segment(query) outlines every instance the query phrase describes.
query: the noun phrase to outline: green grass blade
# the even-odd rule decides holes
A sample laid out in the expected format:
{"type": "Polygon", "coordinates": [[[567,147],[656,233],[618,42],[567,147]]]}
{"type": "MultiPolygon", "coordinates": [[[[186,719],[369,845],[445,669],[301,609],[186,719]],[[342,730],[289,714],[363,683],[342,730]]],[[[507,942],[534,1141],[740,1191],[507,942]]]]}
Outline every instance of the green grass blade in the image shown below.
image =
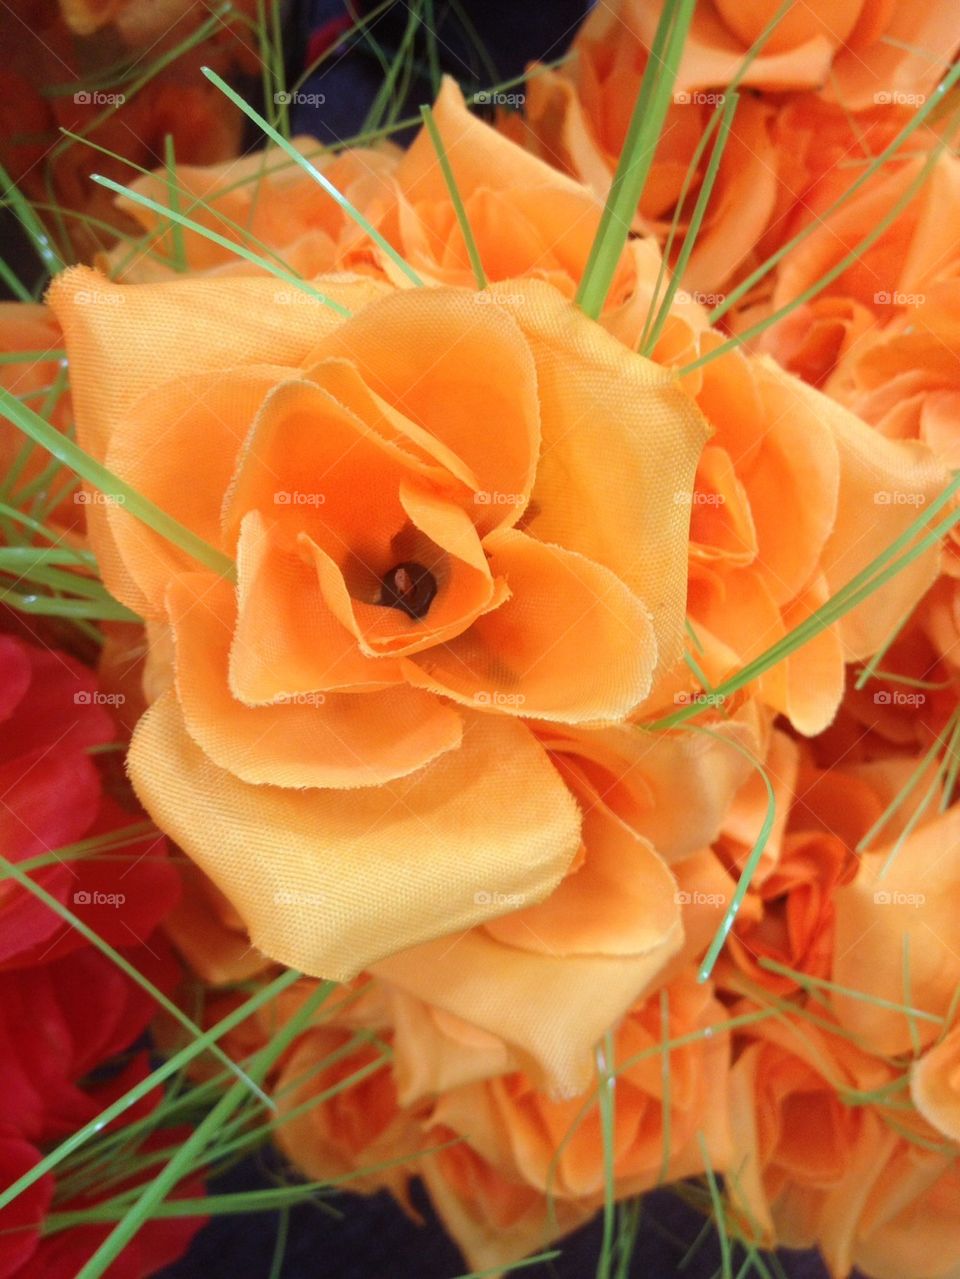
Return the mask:
{"type": "Polygon", "coordinates": [[[597,319],[602,311],[650,171],[667,112],[671,104],[673,86],[694,10],[695,0],[666,0],[643,76],[624,144],[585,270],[576,295],[576,302],[590,318],[597,319]]]}
{"type": "Polygon", "coordinates": [[[0,413],[33,440],[102,493],[116,499],[126,511],[206,567],[232,580],[235,576],[235,566],[232,560],[114,475],[109,470],[30,409],[4,388],[0,387],[0,413]]]}
{"type": "Polygon", "coordinates": [[[424,105],[420,108],[424,125],[436,151],[442,174],[450,195],[451,200],[465,244],[478,289],[482,290],[487,288],[487,282],[477,246],[446,150],[429,105],[424,105]]]}
{"type": "Polygon", "coordinates": [[[289,157],[321,186],[331,197],[394,262],[415,285],[422,286],[423,281],[396,250],[348,199],[312,164],[293,147],[290,143],[213,71],[208,67],[203,67],[203,74],[256,124],[274,142],[286,152],[289,157]]]}
{"type": "MultiPolygon", "coordinates": [[[[238,1080],[222,1097],[195,1129],[162,1170],[142,1191],[138,1199],[80,1270],[76,1279],[99,1279],[150,1217],[153,1208],[162,1202],[183,1178],[195,1155],[200,1155],[223,1123],[247,1096],[247,1082],[238,1080]]],[[[249,1075],[258,1085],[264,1078],[271,1066],[282,1055],[329,995],[335,984],[327,982],[320,985],[256,1056],[250,1066],[249,1075]]]]}

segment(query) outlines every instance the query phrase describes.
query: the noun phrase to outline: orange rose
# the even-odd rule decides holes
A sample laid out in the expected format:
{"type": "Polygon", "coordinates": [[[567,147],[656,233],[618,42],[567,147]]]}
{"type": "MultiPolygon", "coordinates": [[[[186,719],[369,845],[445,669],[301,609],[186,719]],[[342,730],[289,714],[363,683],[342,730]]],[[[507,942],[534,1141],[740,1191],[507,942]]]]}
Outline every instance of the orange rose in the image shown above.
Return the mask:
{"type": "MultiPolygon", "coordinates": [[[[750,767],[743,751],[759,750],[756,716],[750,707],[731,724],[714,724],[712,736],[688,733],[649,735],[627,726],[596,731],[540,727],[539,736],[583,812],[582,847],[563,880],[547,899],[535,905],[489,889],[483,895],[507,911],[465,933],[441,938],[390,957],[372,966],[377,978],[416,1000],[504,1043],[532,1080],[547,1091],[580,1092],[592,1076],[594,1044],[637,1000],[679,966],[702,954],[730,897],[729,880],[718,866],[699,861],[718,830],[731,797],[750,767]]],[[[451,1086],[440,1064],[431,1075],[440,1089],[451,1086]]]]}
{"type": "Polygon", "coordinates": [[[925,1119],[953,1142],[960,1143],[960,1026],[954,1025],[942,1038],[928,1049],[911,1067],[910,1089],[913,1102],[925,1119]]]}
{"type": "MultiPolygon", "coordinates": [[[[772,960],[787,968],[819,978],[828,978],[832,967],[836,889],[854,876],[856,865],[854,850],[857,840],[882,813],[882,804],[867,782],[838,770],[819,771],[806,758],[790,759],[792,792],[787,798],[784,826],[773,865],[761,866],[751,879],[749,894],[737,918],[715,976],[721,988],[726,984],[724,974],[736,990],[741,973],[752,983],[779,994],[796,990],[795,980],[760,966],[760,960],[772,960]]],[[[738,879],[751,846],[725,835],[718,844],[722,856],[738,879]]],[[[767,760],[767,772],[780,781],[776,756],[767,760]]],[[[788,743],[798,755],[797,743],[788,743]]]]}
{"type": "MultiPolygon", "coordinates": [[[[604,1157],[599,1114],[594,1100],[582,1123],[583,1099],[552,1097],[540,1091],[521,1073],[453,1089],[439,1097],[423,1123],[434,1144],[454,1134],[464,1140],[469,1154],[456,1145],[425,1160],[422,1173],[442,1218],[473,1268],[499,1267],[519,1258],[586,1219],[604,1200],[604,1157]],[[558,1227],[552,1224],[549,1203],[559,1208],[558,1227]]],[[[730,1043],[722,1028],[726,1015],[709,990],[688,972],[674,979],[662,999],[655,994],[631,1011],[616,1031],[614,1057],[609,1067],[616,1070],[614,1169],[616,1198],[630,1198],[665,1181],[696,1175],[705,1169],[700,1134],[713,1169],[726,1169],[730,1144],[726,1107],[717,1103],[726,1086],[730,1043]],[[662,1043],[689,1036],[689,1042],[670,1048],[670,1092],[664,1093],[662,1043]],[[669,1124],[669,1148],[663,1142],[669,1124]]]]}
{"type": "Polygon", "coordinates": [[[115,594],[150,620],[152,685],[163,691],[134,734],[129,768],[147,808],[225,892],[263,953],[311,973],[342,977],[398,950],[504,913],[488,891],[539,901],[558,884],[580,845],[580,814],[523,716],[562,723],[616,720],[641,707],[682,644],[686,514],[673,495],[690,482],[704,433],[700,413],[657,366],[628,352],[543,283],[505,286],[520,304],[480,306],[471,292],[435,289],[389,293],[369,282],[325,280],[320,285],[352,319],[324,306],[279,306],[274,281],[250,278],[120,287],[79,268],[56,280],[50,297],[67,333],[80,443],[238,566],[238,590],[113,506],[96,510],[90,532],[104,577],[115,594]],[[82,305],[93,289],[103,305],[82,305]]]}
{"type": "MultiPolygon", "coordinates": [[[[187,217],[233,243],[242,243],[269,261],[308,279],[336,268],[350,247],[365,237],[329,195],[278,146],[208,167],[177,165],[175,172],[177,206],[187,217]]],[[[181,228],[177,233],[184,257],[177,261],[175,232],[157,214],[127,197],[118,197],[115,205],[151,235],[133,247],[121,244],[103,257],[100,264],[116,279],[133,284],[172,277],[178,271],[263,274],[263,269],[193,231],[181,228]]],[[[375,217],[375,202],[388,200],[388,177],[397,160],[393,148],[349,150],[331,157],[311,138],[300,138],[292,144],[337,187],[343,195],[375,217]]],[[[131,190],[166,207],[171,197],[170,176],[164,168],[128,183],[131,190]]],[[[302,300],[293,286],[287,295],[291,306],[302,300]]]]}
{"type": "MultiPolygon", "coordinates": [[[[688,613],[703,650],[696,658],[714,683],[771,647],[847,583],[915,520],[919,509],[945,489],[949,475],[928,448],[916,442],[883,440],[854,416],[765,359],[733,349],[685,377],[682,382],[715,430],[701,457],[692,501],[688,613]]],[[[756,684],[761,699],[808,735],[824,730],[835,715],[844,689],[844,663],[863,659],[878,649],[935,578],[940,555],[932,549],[830,629],[825,630],[762,675],[756,684]]],[[[655,358],[680,367],[720,346],[721,335],[676,316],[655,350],[655,358]]],[[[628,342],[641,314],[623,309],[617,319],[617,333],[628,342]]]]}
{"type": "MultiPolygon", "coordinates": [[[[770,90],[817,88],[824,97],[857,111],[873,102],[896,102],[905,96],[924,96],[932,91],[960,45],[960,16],[949,0],[932,0],[919,8],[907,0],[841,0],[837,4],[817,0],[813,3],[792,4],[744,75],[743,85],[770,90]]],[[[699,0],[675,83],[679,91],[726,85],[732,80],[751,47],[779,11],[777,0],[699,0]]],[[[583,29],[599,41],[624,23],[649,48],[663,7],[663,0],[624,0],[619,16],[608,10],[596,12],[583,29]]]]}
{"type": "MultiPolygon", "coordinates": [[[[485,274],[492,282],[530,276],[546,280],[571,297],[585,268],[602,213],[602,198],[564,175],[476,117],[467,108],[455,82],[447,78],[433,107],[434,121],[463,204],[485,274]]],[[[421,130],[396,167],[394,197],[379,222],[379,229],[421,275],[433,282],[472,286],[474,277],[463,236],[437,158],[437,151],[426,129],[421,130]]],[[[629,288],[630,267],[627,254],[611,290],[611,304],[629,288]]],[[[393,262],[377,248],[369,248],[380,269],[398,282],[403,282],[393,262]]]]}
{"type": "MultiPolygon", "coordinates": [[[[843,987],[920,1010],[923,1017],[913,1017],[877,1002],[834,993],[832,1003],[839,1021],[875,1053],[906,1053],[917,1044],[928,1045],[937,1033],[937,1018],[948,1014],[960,977],[960,964],[955,945],[956,920],[960,897],[960,810],[955,806],[938,815],[936,788],[927,820],[901,840],[897,826],[884,829],[877,844],[861,856],[859,873],[851,885],[838,891],[835,898],[837,915],[833,980],[843,987]]],[[[915,803],[932,782],[924,777],[915,803]]]]}
{"type": "MultiPolygon", "coordinates": [[[[627,3],[621,15],[608,5],[595,8],[574,43],[575,56],[561,72],[537,68],[526,83],[527,144],[543,159],[584,182],[601,202],[606,198],[623,145],[650,46],[634,25],[636,5],[627,3]]],[[[684,275],[684,286],[701,294],[719,291],[750,258],[777,205],[776,157],[770,135],[773,111],[770,106],[750,96],[738,106],[707,211],[684,275]]],[[[657,145],[654,162],[637,211],[634,230],[666,239],[699,141],[720,94],[691,95],[678,89],[657,145]]],[[[678,251],[703,177],[704,161],[692,182],[678,221],[678,251]]]]}
{"type": "Polygon", "coordinates": [[[798,1248],[819,1246],[835,1279],[846,1279],[854,1265],[879,1279],[927,1279],[953,1274],[960,1258],[960,1181],[956,1168],[956,1151],[940,1148],[923,1119],[902,1106],[896,1070],[887,1062],[870,1057],[840,1035],[812,1024],[800,1014],[793,1018],[762,1021],[743,1035],[746,1044],[731,1072],[731,1122],[735,1137],[733,1195],[756,1242],[798,1248]]]}
{"type": "MultiPolygon", "coordinates": [[[[906,329],[915,310],[942,279],[955,279],[960,271],[960,255],[950,229],[960,212],[960,161],[948,151],[939,158],[919,190],[873,244],[822,290],[817,301],[765,333],[762,346],[780,360],[796,359],[797,329],[821,321],[828,301],[871,312],[881,323],[898,318],[906,329]]],[[[840,263],[892,211],[918,177],[927,157],[913,147],[880,169],[843,207],[831,211],[838,198],[850,186],[850,170],[838,167],[807,196],[788,228],[791,235],[813,222],[817,228],[783,258],[777,270],[772,297],[773,310],[785,306],[840,263]]],[[[839,350],[828,345],[813,368],[815,380],[821,380],[831,372],[830,356],[845,354],[842,343],[839,350]]],[[[873,349],[873,339],[848,344],[854,355],[873,349]]],[[[854,336],[865,331],[861,319],[855,319],[854,336]]]]}
{"type": "Polygon", "coordinates": [[[358,1043],[348,1031],[334,1027],[310,1031],[298,1038],[279,1071],[272,1091],[277,1104],[277,1145],[307,1178],[342,1185],[353,1193],[372,1193],[387,1186],[402,1200],[412,1170],[400,1161],[413,1158],[427,1143],[414,1115],[399,1108],[385,1044],[358,1043]],[[363,1169],[388,1166],[366,1174],[363,1169]]]}
{"type": "MultiPolygon", "coordinates": [[[[387,1067],[376,1068],[377,1043],[345,1056],[332,1068],[323,1067],[324,1058],[349,1041],[341,1028],[309,1033],[299,1039],[273,1089],[282,1109],[278,1136],[291,1161],[313,1178],[349,1175],[366,1165],[398,1160],[403,1167],[360,1182],[365,1191],[387,1183],[399,1195],[411,1170],[421,1174],[448,1229],[474,1268],[497,1268],[514,1261],[587,1220],[604,1201],[604,1155],[595,1091],[587,1099],[547,1094],[516,1068],[486,1080],[476,1078],[476,1054],[490,1066],[500,1065],[489,1039],[428,1008],[415,1015],[386,988],[394,1058],[411,1063],[422,1079],[439,1060],[450,1083],[437,1094],[398,1099],[387,1067]],[[364,1067],[371,1072],[357,1090],[324,1095],[344,1077],[364,1067]],[[283,1113],[307,1106],[298,1119],[283,1121],[283,1113]]],[[[725,1093],[730,1047],[723,1008],[689,970],[677,975],[667,987],[631,1010],[615,1033],[615,1158],[616,1198],[630,1198],[660,1182],[703,1172],[702,1137],[712,1168],[726,1168],[730,1145],[726,1108],[717,1102],[725,1093]],[[664,1090],[662,1045],[670,1039],[670,1093],[664,1090]]]]}

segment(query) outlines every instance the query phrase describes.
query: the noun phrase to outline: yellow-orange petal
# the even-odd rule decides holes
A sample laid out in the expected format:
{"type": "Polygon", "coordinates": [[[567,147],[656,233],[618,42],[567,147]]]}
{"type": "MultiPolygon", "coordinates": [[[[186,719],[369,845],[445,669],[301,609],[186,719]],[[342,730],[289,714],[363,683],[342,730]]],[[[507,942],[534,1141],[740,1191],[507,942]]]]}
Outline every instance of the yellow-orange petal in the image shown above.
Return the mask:
{"type": "Polygon", "coordinates": [[[541,457],[526,527],[541,540],[569,548],[612,570],[651,611],[661,670],[671,667],[682,654],[690,500],[697,462],[709,429],[699,410],[680,389],[671,373],[630,351],[555,290],[536,280],[521,280],[496,287],[505,294],[517,293],[524,301],[513,309],[536,359],[543,428],[541,457]]]}
{"type": "Polygon", "coordinates": [[[338,358],[352,362],[371,391],[427,431],[467,465],[497,516],[495,524],[519,520],[531,490],[541,444],[537,376],[530,351],[517,327],[513,308],[494,304],[492,295],[459,289],[433,288],[396,293],[372,304],[317,345],[315,360],[338,358]]]}
{"type": "Polygon", "coordinates": [[[911,1068],[910,1091],[914,1103],[924,1118],[953,1142],[960,1142],[960,1026],[954,1026],[940,1042],[933,1045],[911,1068]]]}
{"type": "Polygon", "coordinates": [[[527,717],[573,722],[622,719],[647,696],[656,659],[656,644],[650,619],[641,601],[609,570],[569,550],[544,544],[513,529],[491,533],[484,543],[492,573],[506,582],[512,598],[476,619],[467,631],[439,647],[432,648],[405,660],[404,671],[410,682],[463,703],[484,706],[527,717]]]}
{"type": "MultiPolygon", "coordinates": [[[[571,1095],[585,1089],[595,1069],[594,1048],[600,1037],[625,1013],[663,969],[683,941],[679,932],[672,934],[668,943],[646,956],[560,955],[524,950],[500,943],[484,929],[474,929],[463,937],[450,936],[397,954],[374,965],[374,973],[416,996],[502,1038],[521,1052],[535,1067],[545,1089],[571,1095]]],[[[485,896],[500,901],[509,894],[492,883],[485,896]]]]}
{"type": "Polygon", "coordinates": [[[341,689],[368,690],[404,682],[398,663],[387,658],[372,658],[359,651],[354,635],[329,608],[313,565],[298,550],[289,550],[271,536],[264,518],[255,509],[243,517],[237,548],[237,619],[230,650],[229,679],[232,696],[250,707],[311,693],[341,689]]]}
{"type": "MultiPolygon", "coordinates": [[[[220,509],[245,433],[263,401],[286,371],[279,367],[255,366],[245,369],[184,377],[142,397],[126,411],[123,429],[114,433],[106,450],[105,465],[130,486],[213,546],[221,547],[220,509]],[[184,457],[189,457],[192,483],[184,483],[184,457]]],[[[116,595],[143,616],[162,618],[165,590],[173,575],[198,568],[194,559],[128,513],[122,504],[90,505],[94,541],[103,578],[116,595]]]]}
{"type": "Polygon", "coordinates": [[[187,732],[213,762],[245,782],[285,787],[370,787],[411,773],[461,743],[461,722],[455,711],[438,700],[406,686],[376,691],[345,693],[307,693],[273,705],[245,706],[231,696],[228,681],[229,653],[235,618],[234,590],[213,574],[182,574],[168,587],[167,608],[174,637],[176,688],[187,732]]]}
{"type": "Polygon", "coordinates": [[[682,932],[676,881],[650,843],[629,831],[615,816],[598,803],[584,813],[583,834],[586,854],[580,867],[570,873],[544,902],[506,914],[486,924],[487,933],[508,946],[560,956],[584,954],[631,956],[649,955],[659,949],[671,955],[682,932]]]}
{"type": "Polygon", "coordinates": [[[443,934],[471,928],[499,910],[489,899],[490,886],[538,900],[554,889],[580,845],[580,819],[575,803],[529,730],[512,720],[493,716],[468,716],[461,746],[405,779],[347,793],[328,789],[292,790],[266,785],[252,787],[215,765],[191,740],[174,696],[168,693],[155,703],[139,723],[129,752],[129,769],[139,797],[161,828],[180,844],[227,896],[248,928],[253,944],[273,959],[311,975],[345,981],[384,956],[443,934]]]}

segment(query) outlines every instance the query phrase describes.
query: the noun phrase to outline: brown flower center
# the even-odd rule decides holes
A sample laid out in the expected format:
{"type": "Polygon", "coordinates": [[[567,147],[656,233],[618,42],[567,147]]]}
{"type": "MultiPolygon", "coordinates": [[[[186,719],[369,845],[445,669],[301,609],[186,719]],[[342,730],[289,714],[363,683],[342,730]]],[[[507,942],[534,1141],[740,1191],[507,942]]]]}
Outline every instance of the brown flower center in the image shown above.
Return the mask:
{"type": "Polygon", "coordinates": [[[417,621],[424,617],[428,611],[437,591],[437,581],[433,574],[421,564],[414,562],[402,562],[391,569],[383,578],[378,604],[398,609],[417,621]]]}

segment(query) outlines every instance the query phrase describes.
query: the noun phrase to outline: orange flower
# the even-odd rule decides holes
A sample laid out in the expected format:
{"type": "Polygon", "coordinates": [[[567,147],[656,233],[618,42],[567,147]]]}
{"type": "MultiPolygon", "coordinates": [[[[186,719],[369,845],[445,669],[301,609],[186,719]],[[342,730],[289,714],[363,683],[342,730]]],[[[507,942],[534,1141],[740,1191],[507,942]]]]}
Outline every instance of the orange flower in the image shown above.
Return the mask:
{"type": "MultiPolygon", "coordinates": [[[[596,1097],[598,1078],[594,1068],[587,1097],[549,1094],[494,1050],[493,1041],[430,1007],[415,1012],[386,987],[386,1021],[375,999],[367,1005],[368,1027],[391,1044],[397,1063],[408,1062],[422,1081],[440,1061],[447,1082],[435,1094],[397,1095],[388,1065],[377,1069],[378,1044],[348,1054],[344,1025],[300,1036],[273,1088],[284,1115],[314,1098],[315,1104],[277,1130],[284,1151],[307,1176],[324,1179],[353,1174],[366,1165],[398,1161],[402,1166],[360,1181],[363,1191],[388,1184],[401,1199],[411,1171],[422,1175],[441,1217],[473,1268],[497,1268],[518,1259],[588,1219],[604,1200],[604,1146],[596,1097]],[[319,1101],[323,1093],[359,1069],[368,1073],[359,1087],[319,1101]],[[477,1056],[497,1077],[478,1079],[477,1056]],[[339,1047],[342,1058],[327,1068],[321,1063],[339,1047]]],[[[724,1098],[731,1050],[723,1008],[688,969],[677,974],[668,986],[631,1010],[616,1031],[610,1069],[616,1071],[614,1166],[616,1198],[629,1198],[659,1183],[704,1171],[704,1148],[713,1169],[726,1168],[731,1145],[724,1098]],[[663,1054],[669,1040],[670,1090],[664,1085],[663,1054]]]]}
{"type": "Polygon", "coordinates": [[[50,297],[67,333],[80,444],[238,565],[238,590],[145,528],[121,507],[96,508],[90,532],[104,577],[115,594],[150,620],[152,686],[166,690],[140,723],[131,747],[130,770],[146,807],[227,894],[263,953],[311,973],[342,978],[393,952],[504,913],[488,891],[539,901],[557,885],[578,849],[580,819],[572,798],[522,716],[563,723],[616,720],[639,708],[679,655],[682,639],[686,516],[673,495],[690,482],[704,434],[701,415],[661,369],[631,354],[543,283],[504,286],[512,305],[479,305],[471,292],[440,289],[397,292],[357,280],[318,282],[350,319],[324,305],[279,305],[274,280],[233,278],[123,287],[78,268],[55,281],[50,297]]]}
{"type": "MultiPolygon", "coordinates": [[[[629,726],[600,730],[538,729],[540,738],[584,813],[581,850],[557,888],[539,905],[489,889],[484,895],[507,911],[466,933],[450,936],[401,952],[372,966],[377,979],[507,1046],[514,1060],[547,1091],[579,1092],[591,1078],[595,1042],[647,991],[704,951],[730,893],[729,879],[718,867],[701,861],[749,764],[744,753],[759,750],[755,708],[749,707],[731,723],[714,724],[711,735],[646,735],[629,726]],[[693,793],[696,805],[684,802],[693,793]]],[[[439,1089],[449,1088],[444,1054],[430,1076],[439,1089]]],[[[407,1074],[423,1076],[423,1069],[409,1064],[407,1074]]]]}
{"type": "MultiPolygon", "coordinates": [[[[177,165],[175,175],[177,206],[192,220],[233,243],[245,245],[269,261],[308,278],[333,270],[362,234],[331,197],[278,146],[208,167],[177,165]]],[[[125,196],[117,198],[115,206],[152,234],[146,242],[132,249],[123,243],[101,258],[101,265],[116,279],[136,283],[172,277],[179,271],[262,275],[265,270],[191,230],[174,231],[157,214],[125,196]],[[177,256],[178,241],[182,246],[182,258],[177,256]]],[[[375,216],[376,200],[388,200],[387,179],[397,160],[393,147],[376,150],[351,149],[331,158],[313,139],[295,139],[293,145],[348,199],[365,209],[367,217],[375,216]]],[[[130,189],[164,206],[171,200],[170,175],[163,169],[129,182],[130,189]]],[[[290,289],[290,305],[297,303],[296,289],[290,289]]]]}
{"type": "MultiPolygon", "coordinates": [[[[960,45],[960,16],[949,0],[932,0],[919,8],[908,0],[817,0],[813,3],[792,4],[743,76],[743,85],[770,90],[816,88],[827,98],[855,111],[874,102],[896,102],[905,96],[930,94],[960,45]]],[[[684,91],[727,85],[739,71],[743,59],[780,9],[776,0],[699,0],[677,75],[676,89],[684,91]]],[[[617,27],[625,24],[649,49],[663,6],[663,0],[624,0],[619,13],[598,10],[585,25],[583,33],[599,43],[616,37],[617,27]]]]}
{"type": "MultiPolygon", "coordinates": [[[[839,985],[875,998],[858,998],[834,993],[832,1003],[839,1021],[874,1052],[901,1053],[932,1042],[939,1028],[937,1019],[947,1014],[960,978],[960,964],[955,945],[957,911],[960,906],[960,810],[955,806],[942,814],[936,814],[937,789],[933,789],[931,816],[915,830],[884,829],[881,846],[863,854],[857,879],[835,895],[837,915],[833,980],[839,985]],[[902,1004],[918,1009],[923,1016],[912,1017],[895,1006],[902,1004]],[[875,1001],[879,999],[894,1003],[894,1008],[875,1001]]],[[[932,781],[924,776],[918,788],[920,798],[932,781]]]]}
{"type": "MultiPolygon", "coordinates": [[[[447,78],[433,107],[434,119],[487,278],[493,282],[531,276],[548,281],[565,294],[572,296],[585,268],[601,216],[602,202],[590,189],[565,176],[477,118],[467,108],[455,82],[447,78]]],[[[396,167],[394,197],[379,220],[379,230],[424,277],[434,282],[472,286],[474,278],[462,232],[437,160],[437,151],[426,129],[422,129],[396,167]]],[[[368,248],[380,270],[401,283],[396,267],[380,249],[368,248]]],[[[629,288],[629,264],[626,258],[611,290],[613,300],[629,288]]]]}
{"type": "Polygon", "coordinates": [[[739,1172],[730,1187],[757,1242],[796,1248],[819,1246],[835,1279],[846,1279],[854,1265],[879,1279],[921,1279],[953,1273],[960,1258],[960,1188],[955,1153],[939,1147],[926,1123],[900,1105],[896,1071],[886,1062],[868,1056],[846,1039],[798,1015],[794,1018],[761,1021],[743,1034],[746,1044],[731,1072],[731,1123],[735,1138],[734,1164],[739,1172]]]}
{"type": "Polygon", "coordinates": [[[386,1186],[402,1201],[411,1170],[400,1161],[413,1158],[427,1143],[414,1115],[399,1108],[385,1045],[357,1045],[348,1030],[331,1027],[311,1031],[299,1037],[278,1074],[272,1091],[277,1101],[277,1145],[309,1179],[335,1184],[344,1177],[344,1188],[356,1193],[372,1193],[386,1186]],[[386,1164],[385,1169],[365,1174],[362,1170],[386,1164]],[[310,1104],[329,1091],[329,1099],[310,1104]]]}
{"type": "Polygon", "coordinates": [[[960,1025],[954,1025],[945,1036],[932,1046],[912,1066],[910,1083],[911,1097],[918,1110],[928,1122],[952,1141],[960,1144],[960,1025]]]}
{"type": "MultiPolygon", "coordinates": [[[[839,167],[804,198],[798,216],[789,223],[790,235],[814,223],[816,228],[784,257],[778,268],[772,298],[774,311],[791,302],[828,272],[836,268],[888,216],[894,217],[889,226],[822,290],[812,308],[801,308],[800,315],[772,328],[763,338],[763,347],[779,359],[792,359],[797,329],[820,319],[829,300],[856,310],[853,335],[864,331],[861,307],[882,322],[900,318],[906,328],[915,310],[942,279],[955,279],[960,273],[960,253],[949,229],[960,214],[960,160],[947,151],[938,160],[913,197],[897,213],[897,206],[908,199],[910,186],[918,180],[928,155],[913,148],[880,169],[840,209],[831,209],[850,184],[850,170],[839,167]]],[[[815,370],[815,380],[821,380],[832,371],[828,360],[834,352],[828,346],[815,370]]],[[[849,345],[854,354],[873,347],[870,341],[849,345]]]]}
{"type": "MultiPolygon", "coordinates": [[[[499,1267],[519,1258],[586,1219],[604,1201],[604,1145],[596,1099],[552,1097],[540,1091],[523,1074],[512,1074],[442,1093],[423,1122],[433,1144],[455,1135],[464,1140],[468,1154],[458,1145],[424,1160],[424,1178],[445,1223],[473,1268],[499,1267]],[[551,1224],[550,1201],[559,1208],[558,1229],[551,1224]]],[[[613,1166],[616,1198],[632,1198],[662,1181],[696,1175],[704,1170],[704,1149],[714,1170],[728,1167],[730,1140],[726,1107],[717,1102],[724,1094],[729,1063],[729,1037],[722,1032],[725,1013],[710,991],[688,971],[631,1011],[614,1034],[614,1058],[606,1065],[616,1071],[613,1166]],[[684,1040],[670,1048],[670,1094],[664,1092],[663,1043],[684,1040]]]]}
{"type": "MultiPolygon", "coordinates": [[[[929,449],[915,442],[884,440],[850,413],[778,368],[772,361],[732,349],[685,377],[682,382],[715,430],[700,459],[692,502],[688,611],[703,650],[697,658],[713,683],[770,648],[855,576],[916,519],[918,510],[945,489],[949,475],[929,449]]],[[[875,651],[936,577],[939,555],[932,549],[834,626],[823,631],[758,678],[757,689],[765,704],[782,713],[805,735],[822,731],[835,716],[844,689],[844,662],[861,660],[875,651]]],[[[681,367],[717,349],[722,336],[677,316],[654,351],[655,359],[681,367]]],[[[627,342],[641,317],[622,309],[616,329],[627,342]]]]}
{"type": "MultiPolygon", "coordinates": [[[[622,148],[650,46],[636,25],[638,5],[626,2],[619,13],[608,5],[595,8],[577,37],[569,67],[557,72],[540,68],[527,80],[527,143],[541,158],[583,181],[600,201],[606,198],[622,148]]],[[[770,134],[773,113],[770,105],[750,96],[739,104],[706,215],[684,276],[684,286],[700,293],[718,291],[748,261],[775,210],[777,197],[776,157],[770,134]]],[[[684,93],[678,88],[656,148],[653,165],[639,205],[633,229],[666,239],[700,139],[720,95],[684,93]]],[[[702,163],[682,204],[678,225],[680,236],[686,231],[706,164],[702,163]]]]}
{"type": "MultiPolygon", "coordinates": [[[[749,896],[740,912],[714,979],[722,989],[728,982],[736,990],[741,973],[752,983],[778,994],[795,991],[796,980],[761,966],[763,960],[773,961],[789,969],[819,978],[828,978],[832,969],[836,889],[854,876],[856,865],[854,850],[858,839],[882,813],[882,804],[868,783],[847,772],[815,769],[797,743],[783,737],[765,765],[776,782],[788,773],[788,794],[777,797],[785,801],[784,827],[772,865],[761,866],[751,879],[749,896]]],[[[751,846],[725,835],[719,843],[721,855],[738,879],[751,846]]]]}

